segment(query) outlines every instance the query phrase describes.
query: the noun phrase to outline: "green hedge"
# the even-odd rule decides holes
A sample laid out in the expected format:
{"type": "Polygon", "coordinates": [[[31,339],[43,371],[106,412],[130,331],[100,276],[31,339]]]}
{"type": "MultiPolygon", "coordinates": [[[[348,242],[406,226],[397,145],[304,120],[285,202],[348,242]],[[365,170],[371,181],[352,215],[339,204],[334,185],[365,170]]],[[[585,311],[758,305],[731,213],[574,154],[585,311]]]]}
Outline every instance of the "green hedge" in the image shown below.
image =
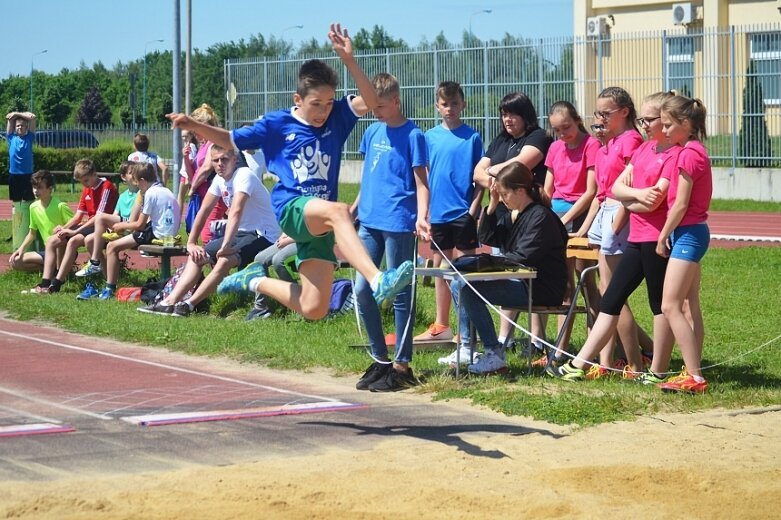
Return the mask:
{"type": "MultiPolygon", "coordinates": [[[[111,143],[92,149],[79,148],[71,149],[63,149],[34,147],[34,170],[45,169],[52,171],[72,171],[75,163],[80,159],[88,158],[94,161],[97,172],[117,172],[121,164],[133,150],[132,145],[115,143],[111,143]]],[[[5,142],[0,145],[0,182],[7,185],[8,179],[8,146],[5,142]]]]}

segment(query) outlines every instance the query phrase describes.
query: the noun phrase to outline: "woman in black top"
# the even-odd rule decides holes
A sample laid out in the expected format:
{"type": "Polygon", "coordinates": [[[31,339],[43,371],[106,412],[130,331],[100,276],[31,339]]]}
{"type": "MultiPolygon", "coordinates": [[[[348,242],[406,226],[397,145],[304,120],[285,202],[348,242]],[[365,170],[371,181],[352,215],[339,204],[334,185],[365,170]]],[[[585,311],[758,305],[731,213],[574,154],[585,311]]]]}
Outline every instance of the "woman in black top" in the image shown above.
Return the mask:
{"type": "MultiPolygon", "coordinates": [[[[534,281],[533,304],[546,306],[561,305],[567,284],[566,247],[568,235],[561,221],[550,208],[550,201],[539,185],[535,184],[530,170],[519,162],[513,162],[500,170],[490,189],[490,202],[481,215],[478,232],[481,243],[502,248],[507,258],[537,270],[537,276],[534,281]]],[[[469,344],[469,322],[473,323],[485,346],[485,354],[467,368],[471,373],[488,374],[507,370],[502,346],[498,340],[490,312],[483,300],[461,280],[456,280],[450,286],[456,301],[460,296],[459,315],[460,337],[464,345],[469,344]]],[[[528,292],[526,284],[521,280],[497,280],[471,283],[475,290],[492,304],[513,307],[522,307],[528,305],[528,292]]]]}
{"type": "Polygon", "coordinates": [[[511,162],[518,162],[524,165],[532,171],[534,175],[535,183],[544,186],[546,171],[544,161],[549,147],[552,141],[545,131],[539,127],[537,113],[533,104],[525,94],[516,92],[505,96],[500,103],[499,109],[501,117],[503,131],[491,142],[485,155],[478,163],[475,168],[474,181],[484,188],[489,188],[490,177],[495,175],[505,166],[511,162]]]}

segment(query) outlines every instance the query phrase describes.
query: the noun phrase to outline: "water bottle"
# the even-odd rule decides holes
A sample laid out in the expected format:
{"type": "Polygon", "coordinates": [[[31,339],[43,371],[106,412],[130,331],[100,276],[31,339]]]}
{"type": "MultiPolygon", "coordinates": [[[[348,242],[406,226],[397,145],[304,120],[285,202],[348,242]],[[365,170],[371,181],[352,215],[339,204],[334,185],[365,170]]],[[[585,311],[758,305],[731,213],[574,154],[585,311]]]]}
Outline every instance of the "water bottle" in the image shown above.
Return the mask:
{"type": "Polygon", "coordinates": [[[176,230],[174,228],[174,216],[172,204],[169,202],[162,215],[162,239],[164,247],[170,247],[174,246],[174,239],[176,230]]]}

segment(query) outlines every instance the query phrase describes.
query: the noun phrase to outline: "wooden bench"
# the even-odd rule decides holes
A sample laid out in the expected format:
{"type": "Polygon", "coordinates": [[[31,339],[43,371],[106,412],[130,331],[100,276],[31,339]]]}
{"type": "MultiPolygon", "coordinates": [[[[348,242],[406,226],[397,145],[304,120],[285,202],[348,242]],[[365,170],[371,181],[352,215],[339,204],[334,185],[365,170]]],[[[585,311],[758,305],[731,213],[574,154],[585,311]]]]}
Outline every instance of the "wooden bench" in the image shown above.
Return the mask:
{"type": "Polygon", "coordinates": [[[143,245],[138,248],[141,253],[142,253],[148,256],[159,257],[160,259],[160,264],[161,280],[166,281],[171,275],[171,258],[176,257],[187,256],[188,254],[186,247],[180,246],[143,245]]]}

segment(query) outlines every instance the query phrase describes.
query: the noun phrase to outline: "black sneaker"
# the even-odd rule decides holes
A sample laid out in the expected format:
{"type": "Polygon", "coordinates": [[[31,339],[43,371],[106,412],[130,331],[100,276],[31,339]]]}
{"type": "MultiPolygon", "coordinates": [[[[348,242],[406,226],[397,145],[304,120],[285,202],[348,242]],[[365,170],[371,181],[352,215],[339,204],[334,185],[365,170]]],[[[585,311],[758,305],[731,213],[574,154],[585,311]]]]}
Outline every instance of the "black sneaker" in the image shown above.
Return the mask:
{"type": "Polygon", "coordinates": [[[406,371],[402,372],[391,368],[384,377],[369,385],[369,390],[373,392],[391,392],[403,390],[415,386],[419,384],[418,380],[414,377],[412,369],[410,368],[406,371]]]}
{"type": "Polygon", "coordinates": [[[136,309],[140,312],[167,315],[172,315],[174,309],[174,305],[169,305],[164,303],[161,301],[136,309]]]}
{"type": "Polygon", "coordinates": [[[172,316],[177,317],[187,317],[191,314],[192,310],[187,302],[183,301],[176,303],[173,307],[172,316]]]}
{"type": "Polygon", "coordinates": [[[391,365],[382,363],[374,362],[367,369],[356,384],[356,389],[361,390],[369,390],[370,385],[385,377],[391,368],[391,365]]]}

